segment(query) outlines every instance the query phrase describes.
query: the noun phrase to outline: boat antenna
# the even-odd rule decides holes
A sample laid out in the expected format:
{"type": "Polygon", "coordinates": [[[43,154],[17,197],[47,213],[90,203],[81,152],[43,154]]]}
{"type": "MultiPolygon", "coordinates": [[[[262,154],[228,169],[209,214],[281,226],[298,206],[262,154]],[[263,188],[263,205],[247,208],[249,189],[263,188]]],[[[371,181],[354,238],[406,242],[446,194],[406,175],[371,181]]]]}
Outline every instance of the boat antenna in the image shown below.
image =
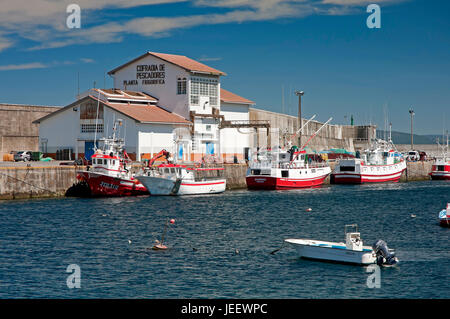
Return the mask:
{"type": "MultiPolygon", "coordinates": [[[[98,91],[97,100],[97,104],[96,119],[95,126],[94,143],[94,151],[97,151],[97,147],[96,142],[98,126],[98,115],[99,111],[100,95],[100,90],[96,90],[98,91]]],[[[95,88],[95,81],[94,83],[94,90],[95,88]]]]}
{"type": "Polygon", "coordinates": [[[316,131],[308,140],[301,148],[303,150],[312,139],[322,130],[322,128],[326,126],[332,119],[332,117],[331,117],[319,128],[320,129],[316,131]]]}
{"type": "Polygon", "coordinates": [[[289,143],[291,143],[293,138],[294,137],[300,133],[301,131],[302,133],[303,128],[305,128],[309,123],[311,121],[317,116],[315,115],[313,115],[307,122],[303,124],[301,128],[295,133],[291,136],[288,142],[289,143]]]}
{"type": "MultiPolygon", "coordinates": [[[[322,130],[322,128],[326,126],[332,119],[332,117],[330,117],[318,130],[314,133],[300,149],[301,150],[303,150],[310,141],[322,130]]],[[[298,156],[298,152],[297,155],[290,161],[290,165],[298,156]]]]}

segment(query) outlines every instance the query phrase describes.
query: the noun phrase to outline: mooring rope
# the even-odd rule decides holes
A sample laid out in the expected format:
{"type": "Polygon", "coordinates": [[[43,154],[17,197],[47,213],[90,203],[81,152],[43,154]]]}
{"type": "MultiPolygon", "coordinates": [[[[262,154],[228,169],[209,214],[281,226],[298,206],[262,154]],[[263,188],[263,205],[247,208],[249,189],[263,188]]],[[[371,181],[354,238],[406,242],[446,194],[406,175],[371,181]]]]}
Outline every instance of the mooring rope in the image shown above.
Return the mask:
{"type": "Polygon", "coordinates": [[[0,172],[0,174],[8,177],[14,180],[16,180],[33,187],[46,191],[51,193],[55,193],[56,194],[57,192],[44,188],[37,186],[20,179],[14,177],[7,174],[3,173],[0,172]]]}

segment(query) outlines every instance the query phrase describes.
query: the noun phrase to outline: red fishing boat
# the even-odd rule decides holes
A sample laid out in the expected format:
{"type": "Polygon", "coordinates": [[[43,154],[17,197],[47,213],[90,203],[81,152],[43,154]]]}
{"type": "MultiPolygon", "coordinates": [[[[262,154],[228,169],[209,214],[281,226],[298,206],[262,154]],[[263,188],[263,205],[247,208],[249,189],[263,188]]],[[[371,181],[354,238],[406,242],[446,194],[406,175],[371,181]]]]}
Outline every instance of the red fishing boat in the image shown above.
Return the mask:
{"type": "Polygon", "coordinates": [[[123,147],[124,146],[123,139],[116,138],[117,125],[121,125],[121,120],[117,120],[114,125],[112,138],[104,138],[99,141],[103,141],[103,149],[95,148],[95,152],[92,156],[92,168],[77,172],[77,179],[81,181],[85,181],[89,186],[92,196],[128,196],[149,194],[145,186],[138,181],[131,172],[131,160],[123,147]]]}
{"type": "Polygon", "coordinates": [[[432,180],[450,180],[450,157],[448,154],[448,135],[447,138],[447,143],[446,147],[442,146],[442,156],[436,158],[434,164],[433,162],[432,170],[429,174],[432,180]]]}
{"type": "Polygon", "coordinates": [[[319,130],[315,132],[305,144],[299,149],[294,146],[287,151],[279,149],[275,150],[258,151],[252,158],[247,172],[246,181],[248,189],[264,189],[269,190],[320,187],[331,172],[329,165],[325,162],[316,162],[310,154],[309,158],[304,149],[311,139],[326,125],[331,121],[331,117],[319,130]]]}

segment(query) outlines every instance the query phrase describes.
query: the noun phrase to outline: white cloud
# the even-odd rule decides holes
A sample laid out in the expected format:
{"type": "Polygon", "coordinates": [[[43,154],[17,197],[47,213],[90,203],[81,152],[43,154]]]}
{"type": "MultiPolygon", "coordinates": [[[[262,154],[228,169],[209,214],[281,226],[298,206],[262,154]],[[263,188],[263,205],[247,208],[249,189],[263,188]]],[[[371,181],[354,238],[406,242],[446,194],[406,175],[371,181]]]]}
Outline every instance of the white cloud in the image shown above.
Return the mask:
{"type": "Polygon", "coordinates": [[[48,66],[42,63],[38,62],[33,62],[35,63],[19,64],[13,64],[0,66],[0,71],[23,70],[30,69],[44,68],[47,68],[48,66]]]}
{"type": "MultiPolygon", "coordinates": [[[[56,48],[78,44],[107,43],[122,42],[127,35],[135,34],[147,37],[161,37],[170,35],[174,30],[190,28],[195,26],[273,20],[283,18],[300,18],[314,14],[331,15],[341,15],[354,13],[354,7],[371,2],[364,0],[191,0],[194,6],[201,7],[220,8],[221,13],[213,13],[194,15],[167,17],[155,17],[151,16],[136,18],[132,18],[127,21],[113,22],[104,22],[101,11],[107,9],[117,14],[121,14],[120,9],[159,4],[183,2],[186,0],[35,0],[8,0],[1,6],[0,17],[0,29],[4,30],[0,37],[0,51],[13,47],[14,43],[21,38],[33,41],[37,44],[27,50],[36,50],[56,48]],[[76,2],[82,9],[81,24],[81,29],[68,29],[65,24],[67,16],[66,9],[67,5],[76,2]]],[[[379,0],[376,2],[387,4],[406,0],[379,0]]]]}
{"type": "MultiPolygon", "coordinates": [[[[18,64],[0,65],[0,71],[12,71],[19,70],[36,69],[40,69],[54,67],[59,66],[72,65],[78,63],[75,61],[53,61],[49,63],[35,62],[20,64],[18,64]]],[[[92,63],[96,62],[92,59],[88,58],[82,58],[79,60],[83,63],[92,63]]]]}

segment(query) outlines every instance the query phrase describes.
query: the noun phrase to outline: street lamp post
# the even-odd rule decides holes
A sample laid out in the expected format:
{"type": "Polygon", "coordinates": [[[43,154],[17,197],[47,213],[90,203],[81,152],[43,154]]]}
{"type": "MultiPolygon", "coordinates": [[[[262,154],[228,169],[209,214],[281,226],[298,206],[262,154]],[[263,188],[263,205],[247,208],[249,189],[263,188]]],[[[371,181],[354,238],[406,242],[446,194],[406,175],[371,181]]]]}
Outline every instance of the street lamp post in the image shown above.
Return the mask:
{"type": "MultiPolygon", "coordinates": [[[[301,112],[301,98],[304,94],[304,91],[295,91],[295,94],[299,97],[298,108],[298,128],[300,129],[302,125],[301,112]]],[[[302,133],[300,130],[298,138],[298,147],[301,148],[302,144],[302,133]]]]}
{"type": "Polygon", "coordinates": [[[411,109],[410,108],[409,112],[411,116],[411,150],[415,149],[413,147],[413,117],[415,114],[413,110],[411,109]]]}

